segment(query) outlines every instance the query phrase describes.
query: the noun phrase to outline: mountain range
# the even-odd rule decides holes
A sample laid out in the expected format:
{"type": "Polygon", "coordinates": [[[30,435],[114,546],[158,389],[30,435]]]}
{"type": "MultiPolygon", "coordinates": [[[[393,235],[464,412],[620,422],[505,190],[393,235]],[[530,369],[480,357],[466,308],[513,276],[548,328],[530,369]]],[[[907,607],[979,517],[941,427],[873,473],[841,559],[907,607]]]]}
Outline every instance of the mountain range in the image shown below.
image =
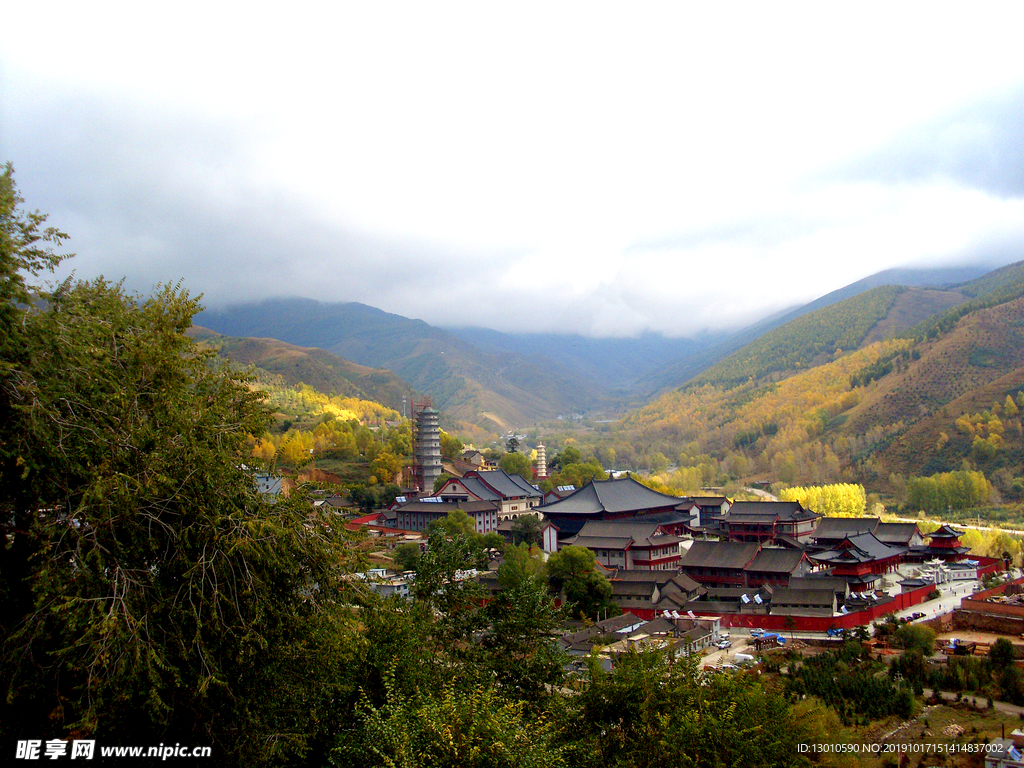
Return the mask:
{"type": "MultiPolygon", "coordinates": [[[[321,389],[373,399],[400,411],[403,396],[429,395],[455,430],[493,435],[573,413],[606,420],[658,402],[659,393],[709,384],[729,388],[749,382],[780,380],[831,363],[854,351],[891,337],[936,337],[962,325],[951,345],[960,350],[976,347],[992,350],[989,372],[1012,375],[1012,333],[1005,344],[969,340],[992,322],[962,322],[971,315],[1010,301],[1024,293],[1024,262],[988,271],[978,267],[926,270],[890,270],[854,283],[819,299],[734,333],[707,334],[697,339],[673,339],[650,333],[635,339],[594,339],[565,334],[509,334],[481,328],[440,328],[358,303],[327,303],[304,299],[279,299],[202,313],[196,321],[211,331],[197,331],[198,336],[237,363],[250,364],[321,389]]],[[[921,391],[949,406],[955,387],[985,387],[991,382],[957,369],[956,382],[940,392],[932,380],[925,388],[918,374],[916,395],[907,394],[893,376],[882,388],[900,389],[882,396],[887,406],[865,404],[848,415],[850,426],[868,430],[881,421],[914,423],[919,433],[932,433],[922,420],[921,391]]],[[[931,370],[932,353],[927,350],[919,371],[931,370]]],[[[1006,311],[985,316],[1015,321],[1006,311]]]]}

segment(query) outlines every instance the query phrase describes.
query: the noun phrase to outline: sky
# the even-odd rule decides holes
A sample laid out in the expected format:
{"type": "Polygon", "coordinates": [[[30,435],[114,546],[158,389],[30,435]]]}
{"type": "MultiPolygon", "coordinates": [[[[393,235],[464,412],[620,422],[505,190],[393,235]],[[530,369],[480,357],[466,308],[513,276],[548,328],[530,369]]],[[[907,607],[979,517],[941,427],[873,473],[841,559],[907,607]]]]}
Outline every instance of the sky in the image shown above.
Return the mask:
{"type": "Polygon", "coordinates": [[[890,267],[1001,264],[1024,259],[1024,4],[838,3],[623,4],[581,3],[320,3],[232,4],[36,3],[6,8],[0,59],[0,161],[10,160],[25,203],[71,235],[72,258],[57,276],[118,278],[141,293],[178,281],[213,308],[281,296],[360,302],[437,325],[623,337],[650,331],[681,337],[745,324],[890,267]]]}

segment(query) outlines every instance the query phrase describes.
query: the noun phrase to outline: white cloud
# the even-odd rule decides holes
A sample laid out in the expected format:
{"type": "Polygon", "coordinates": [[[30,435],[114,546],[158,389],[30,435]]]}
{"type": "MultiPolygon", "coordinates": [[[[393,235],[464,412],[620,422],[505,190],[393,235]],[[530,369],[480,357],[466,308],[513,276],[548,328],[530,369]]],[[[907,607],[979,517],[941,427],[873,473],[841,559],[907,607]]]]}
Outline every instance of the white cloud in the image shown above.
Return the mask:
{"type": "Polygon", "coordinates": [[[1020,189],[969,168],[1016,138],[1015,111],[998,111],[1024,90],[1024,64],[1017,39],[1024,10],[1016,4],[990,4],[953,17],[922,4],[843,6],[754,4],[720,7],[561,5],[373,5],[253,6],[244,15],[212,3],[160,6],[34,3],[6,13],[9,28],[47,33],[9,35],[0,58],[0,141],[16,164],[24,196],[73,233],[78,274],[125,274],[136,288],[182,277],[214,303],[285,294],[360,301],[437,323],[622,335],[649,329],[676,334],[719,324],[736,324],[822,294],[882,268],[1002,255],[1024,232],[1020,189]],[[994,110],[942,123],[974,105],[994,110]],[[835,171],[856,166],[858,178],[835,171]]]}

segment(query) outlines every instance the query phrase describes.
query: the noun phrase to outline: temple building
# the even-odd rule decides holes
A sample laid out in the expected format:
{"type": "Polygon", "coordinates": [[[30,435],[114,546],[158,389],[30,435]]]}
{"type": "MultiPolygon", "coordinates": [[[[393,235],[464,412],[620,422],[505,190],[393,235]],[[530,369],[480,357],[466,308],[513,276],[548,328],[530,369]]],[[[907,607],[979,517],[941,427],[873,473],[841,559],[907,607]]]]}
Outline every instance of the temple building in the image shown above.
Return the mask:
{"type": "Polygon", "coordinates": [[[960,541],[963,531],[959,531],[948,525],[944,525],[937,530],[927,535],[928,544],[915,550],[922,560],[938,559],[948,563],[960,561],[966,559],[970,549],[962,545],[960,541]]]}
{"type": "Polygon", "coordinates": [[[801,549],[810,539],[822,516],[806,509],[798,502],[758,501],[740,501],[732,504],[721,520],[722,536],[730,541],[772,543],[801,549]]]}
{"type": "Polygon", "coordinates": [[[657,522],[670,535],[681,535],[693,521],[689,505],[683,505],[683,499],[654,491],[628,476],[624,478],[604,480],[592,480],[583,487],[558,500],[537,507],[537,511],[542,513],[558,527],[563,538],[575,536],[588,521],[641,518],[646,522],[657,522]]]}
{"type": "Polygon", "coordinates": [[[891,546],[881,541],[873,533],[860,533],[847,536],[830,549],[810,554],[811,561],[828,569],[829,574],[846,580],[852,592],[862,592],[876,589],[884,574],[894,571],[905,558],[908,552],[907,547],[891,546]]]}
{"type": "Polygon", "coordinates": [[[808,574],[812,569],[812,565],[803,550],[774,547],[764,547],[754,542],[732,542],[696,540],[679,562],[680,570],[699,583],[709,587],[742,588],[768,586],[783,587],[789,584],[790,579],[808,574]]]}
{"type": "Polygon", "coordinates": [[[477,500],[457,503],[429,497],[425,499],[397,503],[383,513],[383,523],[386,527],[409,531],[423,531],[432,523],[440,521],[453,511],[460,510],[466,513],[473,521],[476,532],[481,533],[497,531],[499,523],[499,505],[493,500],[477,500]]]}

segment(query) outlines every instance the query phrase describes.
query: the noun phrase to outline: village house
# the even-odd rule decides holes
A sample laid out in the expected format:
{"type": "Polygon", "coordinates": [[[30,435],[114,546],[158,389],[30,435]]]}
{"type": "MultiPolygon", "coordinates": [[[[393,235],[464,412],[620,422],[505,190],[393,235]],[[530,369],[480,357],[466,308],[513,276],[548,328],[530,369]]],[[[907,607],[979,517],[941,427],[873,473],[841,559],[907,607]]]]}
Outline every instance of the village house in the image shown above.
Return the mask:
{"type": "Polygon", "coordinates": [[[456,510],[464,511],[474,522],[474,529],[479,533],[486,533],[497,530],[499,525],[499,505],[494,501],[487,500],[457,501],[433,497],[429,497],[417,500],[397,503],[383,513],[384,526],[409,531],[423,531],[432,523],[440,521],[456,510]]]}
{"type": "Polygon", "coordinates": [[[462,503],[474,501],[485,501],[497,503],[499,519],[514,518],[527,513],[536,514],[532,511],[542,503],[543,495],[538,489],[517,474],[510,475],[499,468],[494,470],[469,472],[462,477],[449,479],[432,495],[449,503],[462,503]]]}

